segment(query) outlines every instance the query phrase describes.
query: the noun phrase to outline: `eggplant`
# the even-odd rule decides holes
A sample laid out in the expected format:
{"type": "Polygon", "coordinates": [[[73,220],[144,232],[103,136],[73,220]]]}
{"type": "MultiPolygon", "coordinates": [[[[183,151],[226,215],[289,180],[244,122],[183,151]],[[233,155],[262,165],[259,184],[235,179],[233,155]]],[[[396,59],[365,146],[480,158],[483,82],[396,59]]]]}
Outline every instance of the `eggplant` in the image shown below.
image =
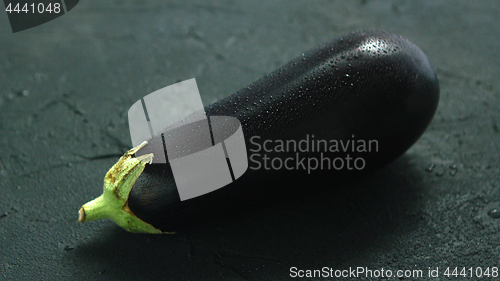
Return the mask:
{"type": "MultiPolygon", "coordinates": [[[[291,194],[304,194],[318,185],[334,186],[339,180],[375,170],[393,161],[407,151],[423,133],[431,121],[437,109],[439,98],[439,84],[436,71],[425,54],[415,45],[401,36],[381,31],[359,31],[332,40],[302,54],[277,70],[237,92],[205,108],[206,116],[228,116],[237,118],[242,124],[250,168],[240,178],[221,188],[201,196],[181,201],[169,164],[146,164],[152,160],[153,154],[132,157],[145,143],[127,152],[105,175],[103,195],[84,205],[79,212],[81,222],[107,217],[112,219],[125,229],[132,232],[155,233],[174,231],[178,226],[216,210],[229,210],[233,207],[252,208],[268,201],[272,203],[291,194]],[[314,148],[316,143],[326,144],[316,149],[283,149],[283,143],[305,141],[314,148]],[[286,162],[290,157],[295,160],[286,162]],[[344,161],[340,169],[340,160],[344,161]],[[317,164],[313,170],[311,164],[317,164]]],[[[159,141],[160,134],[147,141],[159,141]]]]}

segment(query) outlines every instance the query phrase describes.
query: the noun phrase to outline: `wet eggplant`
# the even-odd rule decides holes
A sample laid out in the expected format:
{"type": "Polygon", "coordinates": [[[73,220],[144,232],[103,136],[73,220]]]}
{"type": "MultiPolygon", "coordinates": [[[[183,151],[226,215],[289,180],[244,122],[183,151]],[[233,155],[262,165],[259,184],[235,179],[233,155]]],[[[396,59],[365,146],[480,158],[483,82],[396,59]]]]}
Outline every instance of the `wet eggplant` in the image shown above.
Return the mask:
{"type": "Polygon", "coordinates": [[[147,164],[153,155],[145,155],[135,158],[131,156],[141,147],[131,150],[112,167],[105,177],[105,191],[101,197],[84,205],[80,211],[80,222],[105,217],[111,218],[128,231],[136,232],[157,233],[175,230],[178,225],[197,217],[206,212],[226,206],[256,206],[262,201],[275,200],[291,190],[300,192],[320,183],[319,179],[335,183],[338,179],[377,169],[395,160],[413,145],[423,133],[433,118],[439,101],[439,85],[436,71],[425,54],[418,47],[401,36],[381,31],[359,31],[334,39],[302,54],[277,70],[237,92],[205,108],[207,116],[229,116],[237,118],[241,122],[246,144],[249,166],[247,172],[237,180],[217,190],[189,200],[181,201],[169,164],[147,164]],[[321,151],[312,149],[297,151],[279,149],[280,143],[304,141],[311,142],[324,140],[329,144],[321,151]],[[321,158],[352,160],[350,168],[346,161],[340,170],[331,161],[329,168],[311,169],[309,161],[315,157],[317,163],[327,163],[321,158]],[[265,169],[263,155],[282,165],[280,169],[273,168],[265,169]],[[371,140],[376,146],[366,147],[371,140]],[[292,157],[302,157],[303,163],[292,157]],[[295,160],[286,162],[291,157],[295,160]]]}

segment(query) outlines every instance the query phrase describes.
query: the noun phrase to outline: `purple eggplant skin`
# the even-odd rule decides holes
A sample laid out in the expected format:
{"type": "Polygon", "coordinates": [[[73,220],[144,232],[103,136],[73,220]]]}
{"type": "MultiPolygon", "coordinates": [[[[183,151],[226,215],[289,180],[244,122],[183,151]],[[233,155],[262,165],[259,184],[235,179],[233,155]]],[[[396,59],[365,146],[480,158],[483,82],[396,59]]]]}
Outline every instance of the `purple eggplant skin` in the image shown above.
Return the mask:
{"type": "MultiPolygon", "coordinates": [[[[439,98],[439,85],[436,71],[426,56],[418,47],[401,36],[381,31],[359,31],[334,39],[302,54],[277,70],[237,92],[205,108],[207,116],[234,116],[241,122],[246,142],[248,157],[252,155],[251,149],[257,148],[249,141],[254,136],[260,136],[261,141],[268,139],[304,139],[306,134],[314,135],[315,139],[336,140],[350,140],[354,134],[356,140],[378,140],[378,152],[351,153],[352,158],[363,157],[367,165],[362,172],[375,170],[395,160],[415,143],[430,123],[437,109],[439,98]]],[[[147,166],[131,190],[128,206],[135,215],[163,231],[171,231],[203,213],[224,205],[253,206],[262,201],[277,200],[293,190],[308,190],[314,185],[323,185],[324,180],[334,186],[338,179],[354,175],[360,171],[345,170],[324,170],[309,174],[302,171],[248,169],[244,175],[232,183],[210,193],[184,201],[180,201],[170,167],[163,164],[153,164],[147,166]]],[[[345,157],[346,153],[331,153],[330,158],[345,157]]]]}

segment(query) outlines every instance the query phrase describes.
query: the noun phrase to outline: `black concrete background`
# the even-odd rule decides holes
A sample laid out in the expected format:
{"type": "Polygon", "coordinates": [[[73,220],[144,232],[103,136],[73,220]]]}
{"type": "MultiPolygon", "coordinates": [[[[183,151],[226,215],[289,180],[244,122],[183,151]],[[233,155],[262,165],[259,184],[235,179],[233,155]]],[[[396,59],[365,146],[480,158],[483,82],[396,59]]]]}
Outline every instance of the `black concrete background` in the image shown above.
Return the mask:
{"type": "Polygon", "coordinates": [[[442,280],[460,280],[441,275],[446,267],[500,267],[500,220],[487,215],[488,211],[500,207],[500,82],[500,1],[404,1],[326,1],[268,0],[186,1],[117,1],[82,1],[68,14],[44,25],[15,34],[11,32],[5,12],[0,16],[0,280],[288,280],[291,266],[303,269],[365,267],[372,269],[421,269],[427,277],[428,267],[439,267],[442,280]],[[324,192],[232,218],[224,218],[186,228],[175,235],[140,235],[127,233],[108,220],[77,224],[77,212],[81,205],[100,194],[104,173],[131,144],[127,122],[127,109],[139,98],[155,90],[195,76],[206,103],[222,98],[252,82],[310,48],[333,37],[361,29],[381,29],[403,35],[422,48],[438,70],[441,86],[441,99],[437,114],[423,137],[399,160],[378,172],[324,192]]]}

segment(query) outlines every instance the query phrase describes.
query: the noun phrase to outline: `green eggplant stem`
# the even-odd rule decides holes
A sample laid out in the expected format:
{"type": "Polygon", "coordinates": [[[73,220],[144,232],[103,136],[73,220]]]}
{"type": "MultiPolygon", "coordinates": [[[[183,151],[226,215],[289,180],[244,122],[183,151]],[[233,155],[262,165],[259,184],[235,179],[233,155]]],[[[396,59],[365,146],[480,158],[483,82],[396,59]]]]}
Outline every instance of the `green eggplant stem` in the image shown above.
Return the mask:
{"type": "Polygon", "coordinates": [[[106,218],[111,219],[121,227],[129,232],[154,234],[165,233],[140,219],[128,208],[128,198],[131,190],[137,179],[143,171],[146,165],[152,161],[153,157],[152,153],[139,156],[140,157],[132,157],[135,153],[148,143],[144,142],[138,146],[133,148],[124,154],[108,171],[104,179],[104,183],[103,194],[83,205],[79,211],[79,215],[78,222],[84,222],[106,218]]]}

